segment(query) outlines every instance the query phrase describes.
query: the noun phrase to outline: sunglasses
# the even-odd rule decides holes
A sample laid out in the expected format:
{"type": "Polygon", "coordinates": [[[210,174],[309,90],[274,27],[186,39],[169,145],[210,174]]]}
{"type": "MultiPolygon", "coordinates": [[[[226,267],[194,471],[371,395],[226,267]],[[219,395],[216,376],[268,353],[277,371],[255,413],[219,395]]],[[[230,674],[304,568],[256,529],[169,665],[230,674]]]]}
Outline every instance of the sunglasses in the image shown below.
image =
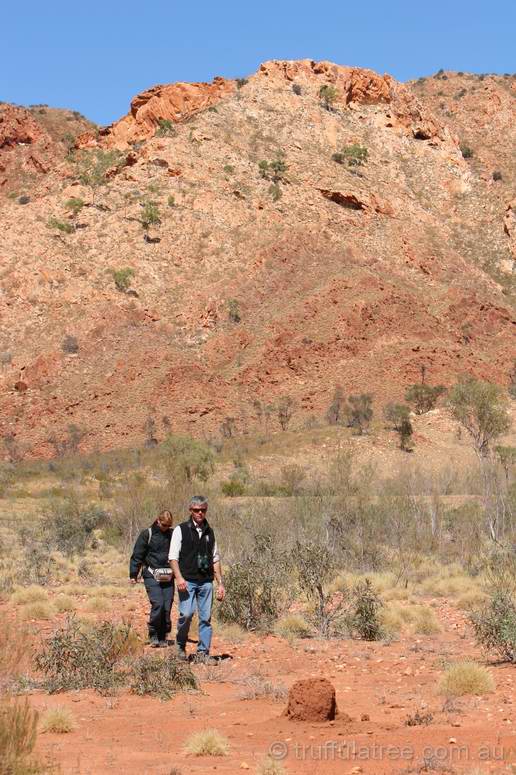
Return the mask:
{"type": "Polygon", "coordinates": [[[207,507],[198,508],[194,507],[191,507],[191,511],[198,513],[200,512],[205,513],[206,513],[207,509],[207,507]]]}

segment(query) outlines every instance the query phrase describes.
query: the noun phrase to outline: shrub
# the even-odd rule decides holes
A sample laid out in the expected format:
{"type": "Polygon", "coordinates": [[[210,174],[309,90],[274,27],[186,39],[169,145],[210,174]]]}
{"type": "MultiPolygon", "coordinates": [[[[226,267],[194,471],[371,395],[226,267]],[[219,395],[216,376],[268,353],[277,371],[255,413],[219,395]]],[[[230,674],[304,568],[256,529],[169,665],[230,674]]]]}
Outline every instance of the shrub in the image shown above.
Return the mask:
{"type": "Polygon", "coordinates": [[[276,408],[277,412],[278,420],[283,431],[286,431],[292,418],[296,405],[296,404],[293,398],[287,395],[279,398],[276,408]]]}
{"type": "Polygon", "coordinates": [[[100,597],[93,597],[88,600],[85,605],[85,610],[89,612],[96,613],[106,613],[111,610],[112,606],[110,602],[104,598],[100,597]]]}
{"type": "Polygon", "coordinates": [[[379,617],[380,610],[383,606],[383,602],[369,579],[367,578],[362,582],[360,582],[353,587],[351,591],[351,600],[349,624],[352,630],[362,639],[369,641],[379,640],[383,637],[383,633],[379,617]]]}
{"type": "Polygon", "coordinates": [[[473,157],[474,153],[473,149],[464,143],[461,143],[459,147],[462,155],[464,159],[469,159],[473,157]]]}
{"type": "Polygon", "coordinates": [[[23,205],[30,203],[30,197],[26,195],[22,195],[17,199],[18,204],[23,205]]]}
{"type": "Polygon", "coordinates": [[[415,634],[428,635],[436,634],[440,632],[441,628],[434,611],[427,606],[416,606],[413,611],[412,619],[413,623],[412,629],[415,634]]]}
{"type": "Polygon", "coordinates": [[[358,435],[362,435],[364,431],[368,429],[373,416],[372,401],[372,394],[361,394],[357,395],[350,395],[348,399],[348,406],[344,407],[348,426],[354,428],[358,435]]]}
{"type": "Polygon", "coordinates": [[[169,195],[167,201],[168,206],[170,207],[174,207],[175,205],[175,199],[174,195],[169,195]]]}
{"type": "Polygon", "coordinates": [[[416,414],[421,415],[428,412],[434,408],[438,399],[447,389],[443,386],[432,386],[424,384],[413,384],[406,390],[405,399],[409,404],[413,404],[416,414]]]}
{"type": "Polygon", "coordinates": [[[145,654],[135,660],[131,667],[131,681],[130,685],[132,692],[140,696],[147,695],[158,697],[164,701],[170,699],[176,692],[197,689],[197,683],[194,675],[188,664],[177,659],[175,655],[170,654],[164,657],[157,654],[145,654]]]}
{"type": "Polygon", "coordinates": [[[492,173],[492,177],[494,181],[501,181],[503,178],[502,172],[497,170],[492,173]]]}
{"type": "Polygon", "coordinates": [[[234,171],[234,166],[229,164],[226,164],[223,169],[224,172],[228,174],[232,174],[234,171]]]}
{"type": "Polygon", "coordinates": [[[156,136],[161,137],[171,137],[176,136],[177,132],[172,121],[169,119],[158,119],[158,128],[156,132],[156,136]]]}
{"type": "Polygon", "coordinates": [[[330,637],[338,627],[343,617],[343,597],[335,599],[327,587],[334,574],[336,565],[334,552],[323,544],[311,542],[303,543],[297,541],[292,552],[291,562],[298,575],[300,587],[313,607],[309,616],[321,637],[330,637]]]}
{"type": "Polygon", "coordinates": [[[23,669],[30,661],[32,657],[33,645],[31,637],[27,628],[16,620],[12,620],[2,613],[0,616],[0,690],[10,683],[23,669]]]}
{"type": "Polygon", "coordinates": [[[131,284],[131,281],[135,274],[134,269],[127,267],[112,271],[113,277],[117,290],[124,293],[128,290],[131,284]]]}
{"type": "Polygon", "coordinates": [[[65,202],[65,208],[71,211],[74,217],[78,215],[84,206],[84,202],[81,198],[73,197],[65,202]]]}
{"type": "Polygon", "coordinates": [[[142,204],[143,211],[140,222],[145,232],[147,232],[151,226],[161,224],[159,208],[156,202],[149,200],[142,204]]]}
{"type": "Polygon", "coordinates": [[[79,345],[76,337],[67,334],[64,339],[61,345],[62,351],[68,354],[74,354],[78,353],[79,349],[79,345]]]}
{"type": "Polygon", "coordinates": [[[470,614],[470,621],[473,626],[477,642],[485,649],[496,653],[502,660],[516,664],[516,604],[511,594],[507,591],[497,590],[482,608],[470,614]]]}
{"type": "Polygon", "coordinates": [[[301,485],[306,476],[306,471],[300,466],[296,464],[289,464],[281,468],[281,480],[283,489],[285,494],[290,497],[292,496],[299,495],[301,491],[301,485]]]}
{"type": "Polygon", "coordinates": [[[64,554],[70,556],[84,553],[92,538],[93,531],[106,523],[108,514],[95,505],[83,506],[74,496],[62,501],[55,501],[50,503],[43,513],[45,537],[51,547],[56,548],[64,554]]]}
{"type": "Polygon", "coordinates": [[[337,152],[332,155],[332,160],[340,164],[346,164],[351,167],[356,166],[362,166],[367,160],[368,156],[368,152],[367,148],[358,144],[353,144],[346,147],[340,152],[337,152]]]}
{"type": "Polygon", "coordinates": [[[247,85],[248,81],[246,78],[237,78],[236,81],[237,88],[240,89],[247,85]]]}
{"type": "Polygon", "coordinates": [[[45,643],[42,650],[36,657],[36,667],[45,675],[44,688],[51,693],[70,690],[92,688],[105,694],[124,682],[124,676],[118,664],[127,653],[127,645],[132,632],[131,625],[115,625],[110,622],[104,622],[86,627],[71,617],[62,628],[57,630],[45,643]]]}
{"type": "Polygon", "coordinates": [[[342,387],[340,385],[336,385],[331,404],[330,405],[326,413],[326,419],[329,425],[338,425],[341,418],[344,405],[344,395],[342,387]]]}
{"type": "Polygon", "coordinates": [[[231,479],[221,483],[221,491],[224,496],[229,497],[236,497],[245,495],[247,489],[245,483],[241,481],[235,479],[231,479]]]}
{"type": "Polygon", "coordinates": [[[230,321],[236,323],[241,322],[240,308],[239,303],[236,299],[229,299],[227,303],[228,315],[230,321]]]}
{"type": "Polygon", "coordinates": [[[276,619],[281,602],[281,593],[284,588],[284,578],[285,558],[278,549],[272,536],[265,534],[259,534],[254,537],[252,548],[243,557],[241,561],[230,566],[225,575],[226,596],[218,611],[218,619],[224,623],[235,623],[247,630],[254,630],[267,627],[276,619]]]}
{"type": "Polygon", "coordinates": [[[473,662],[466,661],[457,663],[451,666],[445,671],[440,680],[438,686],[438,692],[447,696],[460,696],[472,694],[479,695],[488,693],[494,691],[494,681],[491,675],[487,669],[473,662]]]}
{"type": "Polygon", "coordinates": [[[384,409],[384,417],[387,421],[399,435],[400,439],[400,448],[406,450],[410,450],[410,439],[413,433],[413,428],[410,419],[410,410],[408,406],[402,404],[390,403],[384,409]]]}
{"type": "Polygon", "coordinates": [[[298,83],[293,83],[292,85],[292,89],[293,93],[297,96],[300,96],[302,93],[302,89],[301,85],[297,84],[298,83]]]}
{"type": "Polygon", "coordinates": [[[274,161],[261,160],[258,164],[260,176],[277,184],[283,180],[288,167],[283,157],[283,153],[279,152],[277,157],[274,161]]]}
{"type": "Polygon", "coordinates": [[[40,729],[42,732],[46,732],[62,734],[72,732],[75,728],[75,723],[71,713],[66,707],[58,707],[47,710],[43,715],[40,722],[40,729]]]}
{"type": "Polygon", "coordinates": [[[75,229],[74,225],[68,222],[63,222],[53,216],[48,219],[47,225],[49,228],[56,229],[64,233],[69,234],[74,233],[75,229]]]}
{"type": "Polygon", "coordinates": [[[198,756],[226,756],[229,752],[229,741],[219,732],[215,729],[206,729],[192,734],[185,743],[185,752],[198,756]]]}

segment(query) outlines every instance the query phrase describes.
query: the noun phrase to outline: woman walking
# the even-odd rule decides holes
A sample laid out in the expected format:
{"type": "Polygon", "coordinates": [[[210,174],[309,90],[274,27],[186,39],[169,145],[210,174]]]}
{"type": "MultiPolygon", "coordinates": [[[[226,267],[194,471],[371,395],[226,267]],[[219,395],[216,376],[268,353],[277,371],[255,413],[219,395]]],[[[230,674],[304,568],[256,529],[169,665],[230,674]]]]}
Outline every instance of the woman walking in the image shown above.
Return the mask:
{"type": "Polygon", "coordinates": [[[141,531],[136,541],[130,560],[130,583],[135,584],[141,571],[151,606],[148,625],[150,646],[155,648],[167,646],[166,636],[171,630],[171,611],[174,593],[174,579],[169,564],[168,556],[172,534],[173,518],[169,509],[160,512],[151,527],[141,531]]]}

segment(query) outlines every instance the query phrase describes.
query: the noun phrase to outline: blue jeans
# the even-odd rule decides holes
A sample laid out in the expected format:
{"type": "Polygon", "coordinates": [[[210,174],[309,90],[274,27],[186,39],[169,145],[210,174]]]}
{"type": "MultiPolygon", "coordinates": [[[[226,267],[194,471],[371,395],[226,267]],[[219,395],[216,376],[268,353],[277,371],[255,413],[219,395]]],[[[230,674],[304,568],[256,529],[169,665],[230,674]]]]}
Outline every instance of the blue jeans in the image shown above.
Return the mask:
{"type": "Polygon", "coordinates": [[[199,639],[197,649],[197,653],[209,654],[212,635],[211,616],[213,592],[213,581],[187,581],[187,591],[178,591],[179,601],[179,614],[176,641],[179,648],[185,649],[191,622],[194,614],[197,610],[199,624],[199,639]]]}

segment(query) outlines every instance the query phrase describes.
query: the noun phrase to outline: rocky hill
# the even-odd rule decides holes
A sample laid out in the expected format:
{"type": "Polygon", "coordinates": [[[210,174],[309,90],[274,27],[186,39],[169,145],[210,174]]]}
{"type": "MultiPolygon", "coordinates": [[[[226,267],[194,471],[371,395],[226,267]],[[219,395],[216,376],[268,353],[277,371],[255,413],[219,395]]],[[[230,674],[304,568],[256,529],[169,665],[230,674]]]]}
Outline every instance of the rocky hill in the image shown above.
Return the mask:
{"type": "Polygon", "coordinates": [[[444,74],[405,85],[371,71],[309,61],[264,63],[248,80],[157,86],[135,97],[127,116],[99,132],[77,125],[76,150],[71,154],[62,140],[44,145],[45,164],[28,180],[14,182],[16,169],[26,169],[40,141],[34,113],[0,105],[0,159],[5,191],[26,195],[24,200],[5,197],[0,205],[1,245],[0,423],[3,436],[23,454],[50,455],[74,425],[83,451],[140,443],[150,428],[158,440],[171,428],[201,436],[215,435],[228,416],[242,432],[257,424],[255,400],[267,405],[288,394],[298,402],[293,425],[324,414],[337,383],[347,392],[372,391],[378,406],[403,395],[406,385],[417,380],[423,365],[430,382],[449,384],[463,371],[507,385],[515,353],[514,277],[515,239],[514,166],[516,77],[444,74]],[[18,124],[17,135],[1,130],[14,110],[18,124]]]}

